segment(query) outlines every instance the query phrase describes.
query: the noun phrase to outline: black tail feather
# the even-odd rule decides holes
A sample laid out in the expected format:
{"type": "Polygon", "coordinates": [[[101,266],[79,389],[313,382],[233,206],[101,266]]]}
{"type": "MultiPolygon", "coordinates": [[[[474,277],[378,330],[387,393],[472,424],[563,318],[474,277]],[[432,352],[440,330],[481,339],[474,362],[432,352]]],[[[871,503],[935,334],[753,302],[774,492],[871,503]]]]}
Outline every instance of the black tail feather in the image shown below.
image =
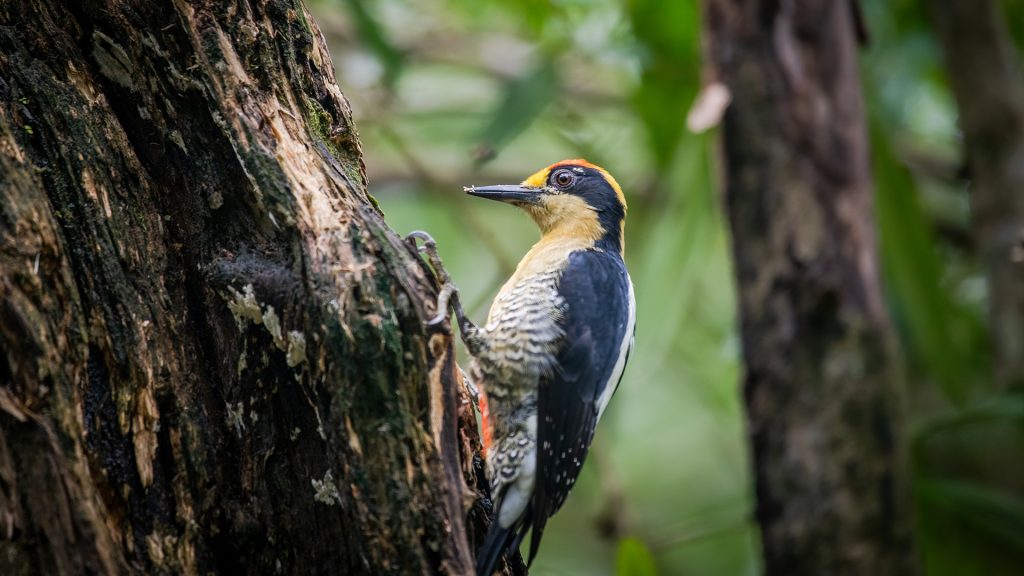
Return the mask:
{"type": "Polygon", "coordinates": [[[539,550],[540,543],[544,530],[544,525],[546,523],[539,523],[533,527],[533,532],[531,536],[531,542],[529,554],[527,562],[527,567],[531,566],[539,550]]]}
{"type": "Polygon", "coordinates": [[[508,548],[509,551],[519,550],[518,549],[524,538],[529,529],[528,524],[523,524],[519,529],[516,536],[513,541],[508,548]]]}
{"type": "Polygon", "coordinates": [[[477,554],[477,576],[492,576],[495,569],[501,557],[506,553],[516,550],[529,530],[532,524],[532,512],[529,508],[517,524],[507,528],[500,527],[496,516],[489,529],[483,545],[477,554]]]}
{"type": "Polygon", "coordinates": [[[504,528],[500,527],[496,518],[489,529],[483,545],[477,556],[477,576],[491,576],[500,558],[513,539],[515,535],[514,527],[504,528]]]}

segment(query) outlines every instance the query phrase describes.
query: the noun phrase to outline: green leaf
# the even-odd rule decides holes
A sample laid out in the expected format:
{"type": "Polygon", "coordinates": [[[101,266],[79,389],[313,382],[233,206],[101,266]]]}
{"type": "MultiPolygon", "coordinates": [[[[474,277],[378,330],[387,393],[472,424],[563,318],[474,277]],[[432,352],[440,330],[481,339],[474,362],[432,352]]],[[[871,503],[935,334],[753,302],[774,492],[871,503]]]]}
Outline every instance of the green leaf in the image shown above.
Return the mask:
{"type": "Polygon", "coordinates": [[[1000,540],[1013,547],[1024,548],[1024,501],[1013,495],[982,484],[952,479],[925,478],[917,481],[917,493],[924,503],[935,507],[955,516],[965,523],[967,528],[984,532],[988,537],[1000,540]]]}
{"type": "Polygon", "coordinates": [[[539,34],[543,31],[544,26],[553,15],[559,12],[559,8],[550,0],[518,0],[520,1],[508,3],[509,9],[518,11],[524,24],[535,34],[539,34]]]}
{"type": "Polygon", "coordinates": [[[696,96],[700,83],[701,56],[700,51],[700,11],[698,2],[665,2],[658,0],[631,0],[627,9],[641,61],[641,80],[633,97],[633,109],[644,125],[658,170],[664,172],[675,157],[675,151],[684,132],[686,115],[696,96]]]}
{"type": "Polygon", "coordinates": [[[498,150],[529,127],[554,98],[558,92],[557,74],[555,69],[554,58],[542,57],[539,64],[525,75],[510,82],[507,86],[504,97],[491,116],[491,120],[481,134],[481,149],[488,151],[482,155],[482,160],[488,160],[498,150]]]}
{"type": "Polygon", "coordinates": [[[976,316],[952,295],[942,282],[943,265],[936,252],[934,234],[921,206],[915,181],[908,169],[897,162],[879,118],[871,117],[871,139],[876,186],[876,207],[881,243],[881,258],[885,283],[896,323],[906,332],[912,352],[928,374],[935,378],[949,399],[958,405],[964,401],[973,382],[986,374],[984,326],[976,316]]]}
{"type": "Polygon", "coordinates": [[[1016,393],[1006,393],[970,405],[951,414],[940,416],[926,421],[917,427],[915,434],[915,442],[925,439],[935,434],[952,430],[973,424],[1000,420],[1017,421],[1024,423],[1024,394],[1016,393]]]}
{"type": "Polygon", "coordinates": [[[362,0],[346,0],[351,14],[356,24],[356,28],[360,37],[378,59],[384,68],[384,83],[389,87],[393,86],[404,65],[404,54],[392,44],[384,30],[370,13],[362,0]]]}
{"type": "Polygon", "coordinates": [[[1018,49],[1024,51],[1024,0],[1002,0],[1002,4],[1004,17],[1004,21],[1007,25],[1009,33],[1018,49]]]}
{"type": "Polygon", "coordinates": [[[647,546],[640,539],[633,537],[629,537],[619,542],[616,564],[616,576],[657,576],[657,570],[653,556],[647,546]]]}
{"type": "Polygon", "coordinates": [[[918,541],[919,554],[925,573],[931,576],[988,576],[998,574],[1018,574],[1024,558],[1024,550],[1019,541],[1024,530],[1021,524],[1021,502],[1004,493],[974,483],[945,479],[926,479],[916,483],[918,519],[915,537],[918,541]]]}

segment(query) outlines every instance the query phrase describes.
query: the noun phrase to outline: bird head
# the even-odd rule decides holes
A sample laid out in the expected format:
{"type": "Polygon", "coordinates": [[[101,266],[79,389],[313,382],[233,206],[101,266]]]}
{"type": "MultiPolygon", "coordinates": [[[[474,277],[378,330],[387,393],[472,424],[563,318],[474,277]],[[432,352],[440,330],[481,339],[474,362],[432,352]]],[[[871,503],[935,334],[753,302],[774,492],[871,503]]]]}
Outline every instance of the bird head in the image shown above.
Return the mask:
{"type": "Polygon", "coordinates": [[[627,206],[622,190],[614,178],[605,170],[582,159],[573,159],[555,163],[535,173],[518,185],[473,186],[464,189],[469,195],[515,204],[528,213],[537,224],[545,237],[562,236],[591,242],[598,247],[622,252],[624,248],[624,223],[627,206]]]}

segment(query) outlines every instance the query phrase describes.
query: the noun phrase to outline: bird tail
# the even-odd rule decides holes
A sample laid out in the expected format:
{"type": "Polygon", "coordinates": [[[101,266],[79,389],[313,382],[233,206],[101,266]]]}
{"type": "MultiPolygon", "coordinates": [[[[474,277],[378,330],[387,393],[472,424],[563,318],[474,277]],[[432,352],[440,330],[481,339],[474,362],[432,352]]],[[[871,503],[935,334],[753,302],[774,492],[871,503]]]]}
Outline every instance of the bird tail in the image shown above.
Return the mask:
{"type": "Polygon", "coordinates": [[[498,562],[504,553],[515,551],[523,540],[532,523],[532,512],[528,509],[521,521],[507,528],[501,527],[496,516],[489,529],[483,545],[477,554],[477,576],[492,576],[498,562]]]}

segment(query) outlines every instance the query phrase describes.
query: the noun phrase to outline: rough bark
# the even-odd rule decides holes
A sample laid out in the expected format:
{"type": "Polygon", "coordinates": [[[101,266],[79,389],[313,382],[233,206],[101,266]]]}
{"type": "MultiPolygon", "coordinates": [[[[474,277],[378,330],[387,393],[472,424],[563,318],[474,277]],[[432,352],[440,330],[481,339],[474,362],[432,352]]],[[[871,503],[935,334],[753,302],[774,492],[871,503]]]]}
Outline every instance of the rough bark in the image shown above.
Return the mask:
{"type": "Polygon", "coordinates": [[[706,0],[707,49],[714,79],[728,86],[733,99],[723,118],[724,189],[732,235],[739,295],[745,376],[744,389],[755,479],[756,516],[761,528],[765,571],[769,574],[905,574],[913,572],[909,511],[901,490],[901,409],[897,390],[896,357],[879,287],[868,151],[857,66],[857,17],[848,2],[706,0]]]}
{"type": "Polygon", "coordinates": [[[930,4],[937,37],[944,53],[951,86],[957,100],[971,186],[972,228],[988,279],[990,333],[995,353],[995,374],[999,387],[1024,388],[1024,79],[1016,53],[997,4],[989,0],[933,0],[930,4]]]}
{"type": "Polygon", "coordinates": [[[10,0],[0,7],[0,573],[460,574],[470,572],[476,537],[483,529],[474,462],[475,424],[455,361],[449,327],[426,331],[421,322],[433,314],[434,280],[414,251],[388,228],[367,193],[358,139],[347,102],[336,85],[325,41],[299,0],[175,1],[169,2],[10,0]]]}

